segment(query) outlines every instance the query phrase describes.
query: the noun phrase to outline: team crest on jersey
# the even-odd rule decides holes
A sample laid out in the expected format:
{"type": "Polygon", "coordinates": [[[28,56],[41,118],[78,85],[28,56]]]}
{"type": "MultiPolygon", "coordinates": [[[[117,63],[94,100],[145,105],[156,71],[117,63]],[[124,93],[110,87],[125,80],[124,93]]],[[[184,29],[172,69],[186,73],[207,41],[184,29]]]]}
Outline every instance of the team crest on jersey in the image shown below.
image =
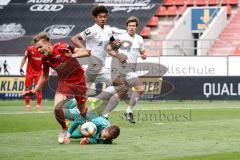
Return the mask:
{"type": "Polygon", "coordinates": [[[98,46],[102,46],[103,44],[102,40],[98,45],[98,46]]]}
{"type": "Polygon", "coordinates": [[[84,33],[87,37],[90,33],[91,33],[89,29],[86,29],[84,33]]]}
{"type": "Polygon", "coordinates": [[[60,61],[61,59],[61,55],[57,55],[55,58],[60,61]]]}

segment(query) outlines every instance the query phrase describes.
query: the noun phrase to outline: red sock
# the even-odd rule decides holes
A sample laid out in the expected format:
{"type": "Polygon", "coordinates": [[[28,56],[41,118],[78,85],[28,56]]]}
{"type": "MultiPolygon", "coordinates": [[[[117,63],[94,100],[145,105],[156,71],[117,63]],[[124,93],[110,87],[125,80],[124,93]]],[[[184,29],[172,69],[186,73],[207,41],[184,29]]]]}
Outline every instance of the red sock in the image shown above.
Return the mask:
{"type": "Polygon", "coordinates": [[[26,105],[30,105],[30,96],[25,96],[25,103],[26,105]]]}
{"type": "Polygon", "coordinates": [[[37,105],[41,105],[42,97],[42,91],[39,91],[35,94],[37,94],[37,105]]]}

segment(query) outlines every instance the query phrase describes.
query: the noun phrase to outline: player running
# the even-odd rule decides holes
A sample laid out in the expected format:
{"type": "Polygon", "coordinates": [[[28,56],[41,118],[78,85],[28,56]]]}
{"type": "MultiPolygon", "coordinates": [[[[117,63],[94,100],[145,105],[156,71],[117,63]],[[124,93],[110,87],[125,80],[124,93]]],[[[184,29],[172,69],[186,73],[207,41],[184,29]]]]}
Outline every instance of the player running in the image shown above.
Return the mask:
{"type": "MultiPolygon", "coordinates": [[[[27,65],[25,81],[25,90],[27,91],[32,89],[33,81],[35,85],[37,84],[41,76],[42,72],[42,56],[35,46],[35,43],[40,40],[35,38],[33,41],[34,44],[29,46],[26,51],[24,56],[22,59],[20,67],[20,74],[24,76],[24,72],[23,67],[26,61],[27,60],[28,60],[27,65]]],[[[42,91],[40,88],[39,91],[36,92],[37,102],[36,107],[36,111],[39,112],[41,107],[42,95],[42,91]]],[[[28,113],[30,110],[30,96],[25,96],[25,100],[26,110],[28,113]]],[[[41,38],[42,34],[41,36],[40,34],[38,38],[42,39],[41,38]]]]}
{"type": "MultiPolygon", "coordinates": [[[[137,29],[139,22],[139,21],[136,17],[132,16],[127,19],[126,23],[127,27],[127,33],[122,34],[117,37],[121,42],[121,46],[117,51],[112,49],[110,45],[108,47],[110,53],[111,51],[111,54],[117,54],[116,51],[119,54],[123,54],[127,57],[126,62],[127,63],[122,63],[118,60],[114,59],[112,62],[116,68],[117,74],[116,72],[114,73],[121,77],[125,84],[128,89],[134,87],[135,91],[132,94],[129,101],[127,110],[124,114],[127,120],[132,123],[136,123],[135,122],[133,114],[133,109],[140,97],[140,95],[142,95],[144,91],[144,86],[141,81],[136,72],[137,59],[140,53],[140,57],[144,60],[146,59],[146,52],[144,46],[143,38],[140,35],[136,34],[137,29]]],[[[111,112],[116,106],[117,103],[115,101],[115,105],[111,108],[106,108],[105,112],[111,112]]]]}
{"type": "Polygon", "coordinates": [[[66,136],[67,131],[68,127],[67,127],[62,107],[66,96],[74,96],[77,101],[77,106],[82,116],[85,116],[87,112],[87,107],[85,106],[86,98],[86,85],[84,75],[84,71],[78,62],[76,58],[90,56],[90,50],[77,48],[69,46],[67,43],[60,42],[53,45],[51,44],[47,33],[41,33],[35,36],[37,37],[41,34],[45,34],[44,38],[43,38],[36,43],[37,50],[43,55],[42,61],[43,65],[43,73],[38,83],[34,89],[24,93],[23,95],[31,95],[35,94],[38,90],[42,88],[47,81],[49,76],[49,69],[50,67],[56,71],[58,75],[58,84],[55,96],[54,104],[55,108],[54,113],[55,113],[55,117],[59,124],[61,125],[62,129],[59,134],[58,139],[58,143],[63,143],[66,136]]]}
{"type": "MultiPolygon", "coordinates": [[[[97,6],[93,8],[92,12],[93,18],[94,16],[95,23],[94,25],[86,29],[82,32],[72,37],[72,41],[74,45],[78,47],[85,48],[81,40],[85,40],[86,44],[86,48],[91,50],[92,55],[89,58],[88,63],[88,67],[85,74],[86,80],[88,84],[96,82],[96,83],[101,82],[108,84],[106,85],[111,87],[106,88],[105,92],[111,93],[112,95],[116,93],[116,89],[115,88],[111,86],[112,82],[110,71],[110,70],[105,68],[105,60],[108,53],[106,47],[109,43],[110,41],[113,46],[118,46],[120,45],[120,41],[114,39],[112,30],[111,30],[110,26],[106,25],[105,26],[107,19],[108,11],[106,7],[104,6],[97,6]]],[[[123,58],[117,54],[116,55],[112,55],[116,57],[122,62],[123,58]]]]}

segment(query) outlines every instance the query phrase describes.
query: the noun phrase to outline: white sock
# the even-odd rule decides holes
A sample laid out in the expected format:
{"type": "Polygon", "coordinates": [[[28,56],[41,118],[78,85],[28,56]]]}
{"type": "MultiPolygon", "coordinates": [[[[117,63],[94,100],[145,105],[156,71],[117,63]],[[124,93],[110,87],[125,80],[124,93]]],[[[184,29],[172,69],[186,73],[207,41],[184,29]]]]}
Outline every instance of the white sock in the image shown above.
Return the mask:
{"type": "Polygon", "coordinates": [[[101,92],[98,96],[96,96],[97,99],[104,100],[108,100],[117,92],[114,86],[110,86],[108,87],[107,87],[105,91],[101,92]]]}
{"type": "Polygon", "coordinates": [[[110,113],[105,113],[107,114],[102,115],[107,118],[109,114],[110,113]]]}
{"type": "Polygon", "coordinates": [[[137,103],[140,97],[140,96],[137,92],[133,92],[135,93],[132,93],[129,103],[128,107],[126,112],[128,113],[133,112],[133,109],[134,107],[137,103]]]}
{"type": "Polygon", "coordinates": [[[132,110],[132,106],[128,106],[127,111],[126,109],[126,113],[132,113],[133,111],[132,110]]]}
{"type": "Polygon", "coordinates": [[[102,115],[109,114],[118,104],[120,100],[117,94],[116,94],[112,96],[109,101],[104,111],[103,111],[102,115]]]}

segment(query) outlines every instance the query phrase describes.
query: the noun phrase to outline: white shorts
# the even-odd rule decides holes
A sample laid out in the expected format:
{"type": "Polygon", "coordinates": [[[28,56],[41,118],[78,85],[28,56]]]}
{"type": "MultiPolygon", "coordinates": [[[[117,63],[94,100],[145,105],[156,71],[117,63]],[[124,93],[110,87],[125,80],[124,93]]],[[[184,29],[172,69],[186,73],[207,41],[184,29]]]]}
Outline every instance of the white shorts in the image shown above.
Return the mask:
{"type": "Polygon", "coordinates": [[[112,83],[110,69],[108,69],[104,67],[103,67],[97,72],[92,72],[87,70],[85,74],[85,78],[87,83],[100,83],[100,82],[104,83],[108,86],[110,86],[112,83]]]}
{"type": "Polygon", "coordinates": [[[117,79],[115,78],[119,77],[130,87],[134,86],[137,81],[140,81],[140,79],[137,73],[136,74],[135,66],[137,65],[133,64],[130,65],[126,64],[121,64],[115,57],[113,60],[114,66],[112,66],[112,75],[113,73],[112,77],[115,77],[112,79],[117,79]]]}
{"type": "Polygon", "coordinates": [[[98,58],[94,56],[90,56],[88,60],[88,67],[85,73],[85,78],[87,83],[97,83],[101,82],[106,84],[107,85],[111,85],[112,83],[111,77],[111,73],[109,69],[105,68],[103,62],[98,58]]]}

